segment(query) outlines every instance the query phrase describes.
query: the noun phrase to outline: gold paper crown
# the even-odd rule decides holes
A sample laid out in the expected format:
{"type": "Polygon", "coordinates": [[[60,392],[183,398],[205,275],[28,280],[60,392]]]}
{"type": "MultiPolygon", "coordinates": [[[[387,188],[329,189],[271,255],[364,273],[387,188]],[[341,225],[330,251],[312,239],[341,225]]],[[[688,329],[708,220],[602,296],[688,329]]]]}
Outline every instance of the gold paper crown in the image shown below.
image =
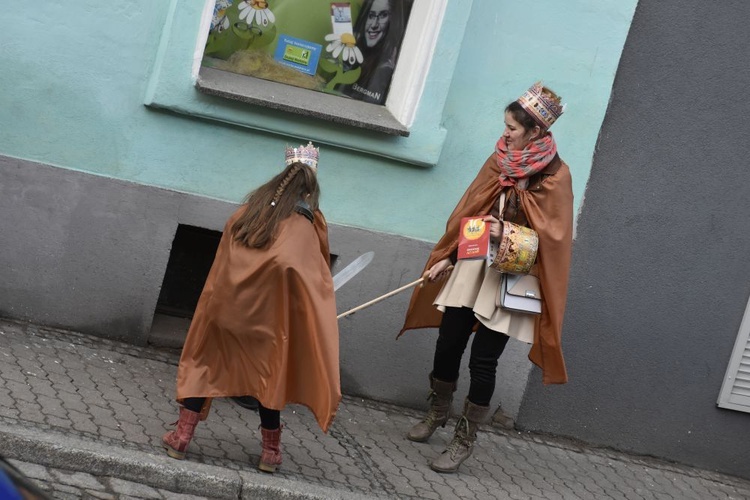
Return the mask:
{"type": "Polygon", "coordinates": [[[537,82],[524,93],[518,100],[519,104],[528,112],[541,127],[548,128],[563,114],[565,107],[561,102],[561,98],[549,89],[543,86],[541,82],[537,82]]]}
{"type": "Polygon", "coordinates": [[[297,148],[294,148],[287,146],[285,152],[285,164],[288,166],[296,162],[301,162],[309,166],[314,170],[317,170],[317,166],[319,157],[319,148],[315,148],[310,141],[306,147],[301,145],[297,148]]]}

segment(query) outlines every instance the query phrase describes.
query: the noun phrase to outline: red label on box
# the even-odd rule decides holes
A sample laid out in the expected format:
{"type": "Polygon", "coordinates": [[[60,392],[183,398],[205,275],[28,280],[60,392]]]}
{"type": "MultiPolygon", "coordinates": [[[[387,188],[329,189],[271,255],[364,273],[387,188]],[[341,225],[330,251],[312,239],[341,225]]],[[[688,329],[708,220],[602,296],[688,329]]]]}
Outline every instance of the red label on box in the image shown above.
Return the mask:
{"type": "Polygon", "coordinates": [[[487,258],[489,254],[490,234],[490,224],[484,220],[484,216],[476,217],[465,217],[461,219],[458,252],[458,259],[483,259],[487,258]]]}

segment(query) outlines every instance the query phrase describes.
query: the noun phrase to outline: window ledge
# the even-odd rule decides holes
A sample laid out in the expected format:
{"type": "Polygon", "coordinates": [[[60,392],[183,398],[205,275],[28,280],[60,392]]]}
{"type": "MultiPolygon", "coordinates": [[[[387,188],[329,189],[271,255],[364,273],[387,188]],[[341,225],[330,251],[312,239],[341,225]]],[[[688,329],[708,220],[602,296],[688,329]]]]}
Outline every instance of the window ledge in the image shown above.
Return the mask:
{"type": "Polygon", "coordinates": [[[325,120],[337,123],[404,137],[409,137],[409,130],[396,120],[386,107],[317,92],[312,96],[310,90],[210,68],[201,67],[195,86],[201,93],[231,99],[251,104],[325,120]]]}
{"type": "MultiPolygon", "coordinates": [[[[414,18],[422,23],[409,24],[385,108],[355,100],[345,116],[333,116],[333,108],[311,110],[318,100],[325,102],[335,96],[315,92],[315,96],[305,93],[303,100],[290,110],[290,93],[307,89],[284,89],[285,99],[280,98],[284,84],[275,83],[273,90],[265,92],[262,105],[253,99],[260,99],[260,93],[255,90],[241,98],[252,104],[237,105],[239,93],[230,86],[231,78],[223,83],[213,81],[200,66],[212,5],[209,1],[169,0],[169,7],[143,101],[146,106],[198,118],[220,122],[347,149],[424,167],[432,167],[438,163],[448,132],[443,126],[443,112],[458,56],[465,31],[473,0],[414,0],[421,14],[414,18]],[[376,106],[378,115],[371,127],[382,127],[385,131],[376,133],[361,126],[365,122],[362,113],[375,113],[370,106],[376,106]],[[315,116],[316,111],[330,116],[324,120],[315,116]],[[353,126],[342,120],[351,120],[361,125],[353,126]],[[406,46],[414,48],[410,58],[406,46]]],[[[266,86],[272,83],[245,77],[249,86],[266,86]]]]}

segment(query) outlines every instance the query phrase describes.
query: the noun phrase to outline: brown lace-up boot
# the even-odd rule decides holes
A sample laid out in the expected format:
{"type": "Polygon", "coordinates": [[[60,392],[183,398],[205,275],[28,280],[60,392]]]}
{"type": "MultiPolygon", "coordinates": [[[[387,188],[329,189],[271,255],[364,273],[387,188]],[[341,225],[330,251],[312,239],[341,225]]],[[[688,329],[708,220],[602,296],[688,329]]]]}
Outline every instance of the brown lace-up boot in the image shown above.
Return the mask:
{"type": "Polygon", "coordinates": [[[456,389],[456,382],[447,382],[436,379],[431,374],[429,375],[431,390],[428,397],[431,401],[431,405],[426,416],[423,420],[412,427],[407,435],[408,440],[418,442],[426,442],[438,427],[444,426],[447,421],[450,410],[454,392],[456,389]]]}
{"type": "Polygon", "coordinates": [[[176,422],[177,426],[176,430],[171,431],[165,434],[162,439],[162,444],[169,456],[176,459],[184,459],[186,454],[186,450],[193,437],[196,427],[200,419],[200,413],[191,411],[184,407],[180,407],[179,414],[179,420],[176,422]]]}
{"type": "Polygon", "coordinates": [[[431,463],[431,468],[438,472],[446,473],[455,472],[463,462],[471,455],[475,441],[479,423],[485,419],[489,411],[489,406],[481,406],[471,403],[467,398],[465,401],[463,414],[457,422],[453,439],[444,452],[431,463]]]}
{"type": "Polygon", "coordinates": [[[277,468],[282,462],[281,445],[280,447],[281,428],[270,430],[261,427],[262,445],[262,452],[258,468],[262,471],[271,473],[275,472],[277,468]]]}

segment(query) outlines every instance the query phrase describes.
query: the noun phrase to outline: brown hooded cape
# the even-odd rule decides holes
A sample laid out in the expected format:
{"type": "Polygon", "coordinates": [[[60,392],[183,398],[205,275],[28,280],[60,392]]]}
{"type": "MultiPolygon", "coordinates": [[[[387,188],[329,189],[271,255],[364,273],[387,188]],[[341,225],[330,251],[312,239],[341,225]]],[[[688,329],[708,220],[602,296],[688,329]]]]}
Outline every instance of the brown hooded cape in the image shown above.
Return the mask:
{"type": "MultiPolygon", "coordinates": [[[[181,356],[177,378],[177,401],[191,397],[225,397],[249,395],[256,397],[265,408],[280,410],[288,403],[300,403],[310,408],[325,433],[334,417],[341,398],[339,366],[339,335],[332,278],[329,267],[329,252],[326,222],[320,210],[314,213],[314,223],[296,211],[279,224],[276,238],[267,249],[249,248],[235,241],[231,234],[232,225],[245,208],[241,207],[227,222],[211,269],[196,309],[181,356]]],[[[209,405],[204,405],[204,418],[209,405]]]]}
{"type": "MultiPolygon", "coordinates": [[[[557,157],[547,168],[556,171],[541,182],[538,186],[525,190],[513,188],[518,195],[530,226],[539,233],[539,244],[537,262],[543,302],[541,315],[536,318],[533,344],[528,358],[542,369],[544,384],[567,383],[567,375],[561,347],[561,333],[565,306],[572,245],[573,213],[572,182],[568,166],[557,157]]],[[[445,233],[432,250],[425,267],[425,271],[439,261],[448,257],[457,249],[460,221],[462,217],[490,214],[493,204],[497,202],[502,189],[498,181],[500,172],[494,152],[484,164],[448,219],[445,233]]],[[[439,327],[443,315],[433,304],[442,286],[442,282],[425,282],[425,286],[415,288],[408,308],[404,325],[399,335],[410,329],[439,327]]]]}

